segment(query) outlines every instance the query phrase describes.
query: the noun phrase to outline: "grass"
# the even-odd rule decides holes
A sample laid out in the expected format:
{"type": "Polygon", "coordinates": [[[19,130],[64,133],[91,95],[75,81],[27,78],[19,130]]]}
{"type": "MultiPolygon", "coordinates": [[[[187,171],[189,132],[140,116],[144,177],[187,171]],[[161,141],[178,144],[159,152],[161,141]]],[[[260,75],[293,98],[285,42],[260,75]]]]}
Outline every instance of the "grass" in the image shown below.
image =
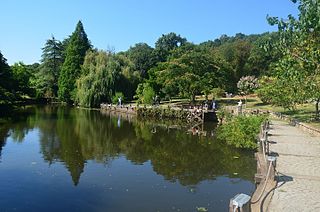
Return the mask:
{"type": "MultiPolygon", "coordinates": [[[[298,105],[296,110],[287,110],[281,107],[275,106],[268,104],[263,103],[258,97],[253,95],[247,97],[246,106],[244,106],[248,109],[252,109],[267,110],[275,112],[281,112],[282,114],[287,115],[302,122],[307,123],[313,127],[320,128],[320,121],[314,119],[315,115],[315,105],[310,103],[306,104],[298,105]]],[[[232,98],[221,98],[217,99],[219,107],[224,106],[236,106],[241,99],[245,103],[244,98],[240,96],[236,96],[232,98]]],[[[178,99],[178,98],[171,101],[162,101],[160,107],[167,108],[168,106],[172,106],[176,104],[184,104],[189,103],[189,99],[178,99]]],[[[205,100],[205,96],[197,96],[196,98],[197,104],[201,104],[205,100]]],[[[210,95],[209,100],[213,98],[210,95]]]]}
{"type": "MultiPolygon", "coordinates": [[[[315,127],[320,128],[320,121],[314,119],[315,117],[315,105],[311,103],[304,104],[298,105],[296,109],[294,110],[288,110],[281,107],[273,106],[272,105],[263,103],[260,99],[254,96],[250,96],[252,97],[248,97],[246,107],[248,109],[254,109],[267,110],[275,112],[280,112],[285,115],[287,115],[302,122],[307,123],[312,126],[315,127]]],[[[236,102],[240,100],[238,98],[236,102]]]]}

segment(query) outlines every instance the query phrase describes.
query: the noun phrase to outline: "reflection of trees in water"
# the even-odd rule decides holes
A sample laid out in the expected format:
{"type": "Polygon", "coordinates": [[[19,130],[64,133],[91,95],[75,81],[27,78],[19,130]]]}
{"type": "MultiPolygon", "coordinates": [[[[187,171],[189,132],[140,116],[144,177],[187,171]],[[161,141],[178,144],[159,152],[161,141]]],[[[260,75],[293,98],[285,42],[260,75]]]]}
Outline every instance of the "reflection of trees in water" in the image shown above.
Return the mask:
{"type": "MultiPolygon", "coordinates": [[[[78,184],[80,176],[84,169],[84,165],[87,160],[93,160],[103,163],[107,163],[121,154],[131,161],[135,164],[141,164],[150,160],[155,172],[164,176],[166,180],[174,181],[178,181],[183,185],[193,185],[197,184],[203,180],[212,179],[221,175],[227,175],[232,176],[234,172],[238,173],[237,177],[247,179],[253,178],[255,165],[252,153],[242,152],[228,147],[209,138],[205,137],[201,138],[187,134],[186,131],[169,129],[158,127],[154,132],[154,126],[152,122],[142,121],[138,121],[133,117],[128,117],[130,121],[122,121],[119,128],[118,116],[105,116],[95,111],[72,109],[65,107],[58,107],[46,106],[48,107],[36,108],[33,115],[28,117],[26,129],[33,127],[38,127],[41,133],[40,138],[41,151],[45,160],[51,163],[58,161],[62,161],[69,171],[72,177],[74,184],[78,184]],[[233,159],[235,155],[241,159],[233,159]]],[[[20,126],[16,126],[19,130],[23,131],[20,126]]],[[[121,116],[126,119],[126,114],[121,116]]]]}
{"type": "Polygon", "coordinates": [[[7,125],[3,125],[1,126],[0,124],[0,163],[1,161],[1,156],[2,150],[5,145],[6,141],[7,136],[8,138],[9,132],[9,127],[7,125]]]}
{"type": "Polygon", "coordinates": [[[0,123],[0,158],[1,156],[2,150],[6,143],[6,140],[9,136],[10,135],[14,142],[22,142],[25,136],[28,132],[30,128],[27,123],[27,117],[31,114],[27,112],[20,113],[20,112],[13,114],[12,109],[8,110],[4,110],[0,116],[2,119],[3,117],[3,123],[0,123]]]}

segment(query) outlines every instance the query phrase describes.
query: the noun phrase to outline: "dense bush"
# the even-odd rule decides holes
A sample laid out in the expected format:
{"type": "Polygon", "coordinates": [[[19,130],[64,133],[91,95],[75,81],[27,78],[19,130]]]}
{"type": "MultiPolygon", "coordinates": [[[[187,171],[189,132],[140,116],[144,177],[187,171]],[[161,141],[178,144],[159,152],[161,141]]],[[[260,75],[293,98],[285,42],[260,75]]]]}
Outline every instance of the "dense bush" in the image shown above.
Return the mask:
{"type": "Polygon", "coordinates": [[[266,120],[266,116],[236,116],[224,124],[219,126],[217,130],[217,138],[222,141],[225,141],[227,144],[232,145],[238,148],[253,149],[257,148],[257,137],[259,133],[260,127],[264,120],[266,120]]]}
{"type": "Polygon", "coordinates": [[[138,102],[140,103],[147,104],[152,104],[153,102],[154,97],[155,99],[156,94],[154,90],[150,85],[149,83],[141,83],[143,84],[139,84],[137,89],[136,92],[136,96],[134,97],[138,98],[138,102]]]}
{"type": "Polygon", "coordinates": [[[116,92],[114,96],[112,98],[112,103],[115,104],[119,103],[119,98],[121,97],[122,104],[124,102],[125,98],[123,93],[121,92],[116,92]]]}

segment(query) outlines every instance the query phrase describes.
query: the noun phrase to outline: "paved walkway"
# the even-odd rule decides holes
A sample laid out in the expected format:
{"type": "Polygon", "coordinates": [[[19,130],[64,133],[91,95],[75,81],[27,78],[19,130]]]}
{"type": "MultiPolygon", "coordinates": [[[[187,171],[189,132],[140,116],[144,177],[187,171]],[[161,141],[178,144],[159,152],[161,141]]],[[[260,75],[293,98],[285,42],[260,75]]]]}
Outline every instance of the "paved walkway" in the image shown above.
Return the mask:
{"type": "Polygon", "coordinates": [[[278,185],[274,192],[269,206],[267,211],[274,212],[281,212],[320,211],[320,137],[313,136],[295,127],[291,126],[285,122],[279,121],[272,121],[269,139],[270,141],[274,141],[276,143],[270,145],[270,150],[278,154],[277,163],[277,170],[280,174],[278,185]]]}

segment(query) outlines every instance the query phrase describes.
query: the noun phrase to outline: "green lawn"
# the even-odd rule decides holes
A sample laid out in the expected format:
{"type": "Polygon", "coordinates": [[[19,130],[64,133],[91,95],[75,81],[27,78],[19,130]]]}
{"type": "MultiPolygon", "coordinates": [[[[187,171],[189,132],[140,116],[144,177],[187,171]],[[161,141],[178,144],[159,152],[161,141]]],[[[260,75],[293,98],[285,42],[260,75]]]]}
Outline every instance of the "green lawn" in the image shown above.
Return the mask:
{"type": "MultiPolygon", "coordinates": [[[[275,112],[280,112],[285,115],[287,115],[302,122],[304,122],[310,124],[310,125],[315,127],[320,128],[320,121],[314,119],[315,115],[315,105],[310,103],[306,104],[298,105],[296,109],[297,110],[286,110],[280,107],[269,105],[271,104],[266,104],[262,102],[259,98],[255,97],[248,97],[247,100],[246,108],[254,109],[267,110],[275,112]]],[[[233,98],[229,99],[225,98],[223,98],[220,100],[223,105],[236,105],[240,98],[233,98]]]]}
{"type": "MultiPolygon", "coordinates": [[[[302,122],[307,123],[315,127],[320,128],[320,121],[314,120],[315,112],[315,105],[310,103],[306,104],[298,105],[295,111],[290,110],[286,110],[281,107],[273,106],[272,105],[263,103],[259,98],[255,97],[248,97],[245,107],[249,109],[254,109],[267,110],[275,112],[280,112],[285,115],[287,115],[302,122]]],[[[237,96],[233,98],[221,98],[217,99],[219,107],[224,106],[236,106],[240,99],[245,103],[243,97],[237,96]]],[[[162,101],[160,107],[166,108],[169,106],[173,106],[176,104],[186,103],[185,104],[189,103],[189,99],[178,99],[178,98],[171,101],[162,101]]],[[[204,96],[197,96],[196,100],[197,104],[201,104],[205,100],[204,96]]],[[[213,99],[209,95],[209,100],[213,99]]]]}

